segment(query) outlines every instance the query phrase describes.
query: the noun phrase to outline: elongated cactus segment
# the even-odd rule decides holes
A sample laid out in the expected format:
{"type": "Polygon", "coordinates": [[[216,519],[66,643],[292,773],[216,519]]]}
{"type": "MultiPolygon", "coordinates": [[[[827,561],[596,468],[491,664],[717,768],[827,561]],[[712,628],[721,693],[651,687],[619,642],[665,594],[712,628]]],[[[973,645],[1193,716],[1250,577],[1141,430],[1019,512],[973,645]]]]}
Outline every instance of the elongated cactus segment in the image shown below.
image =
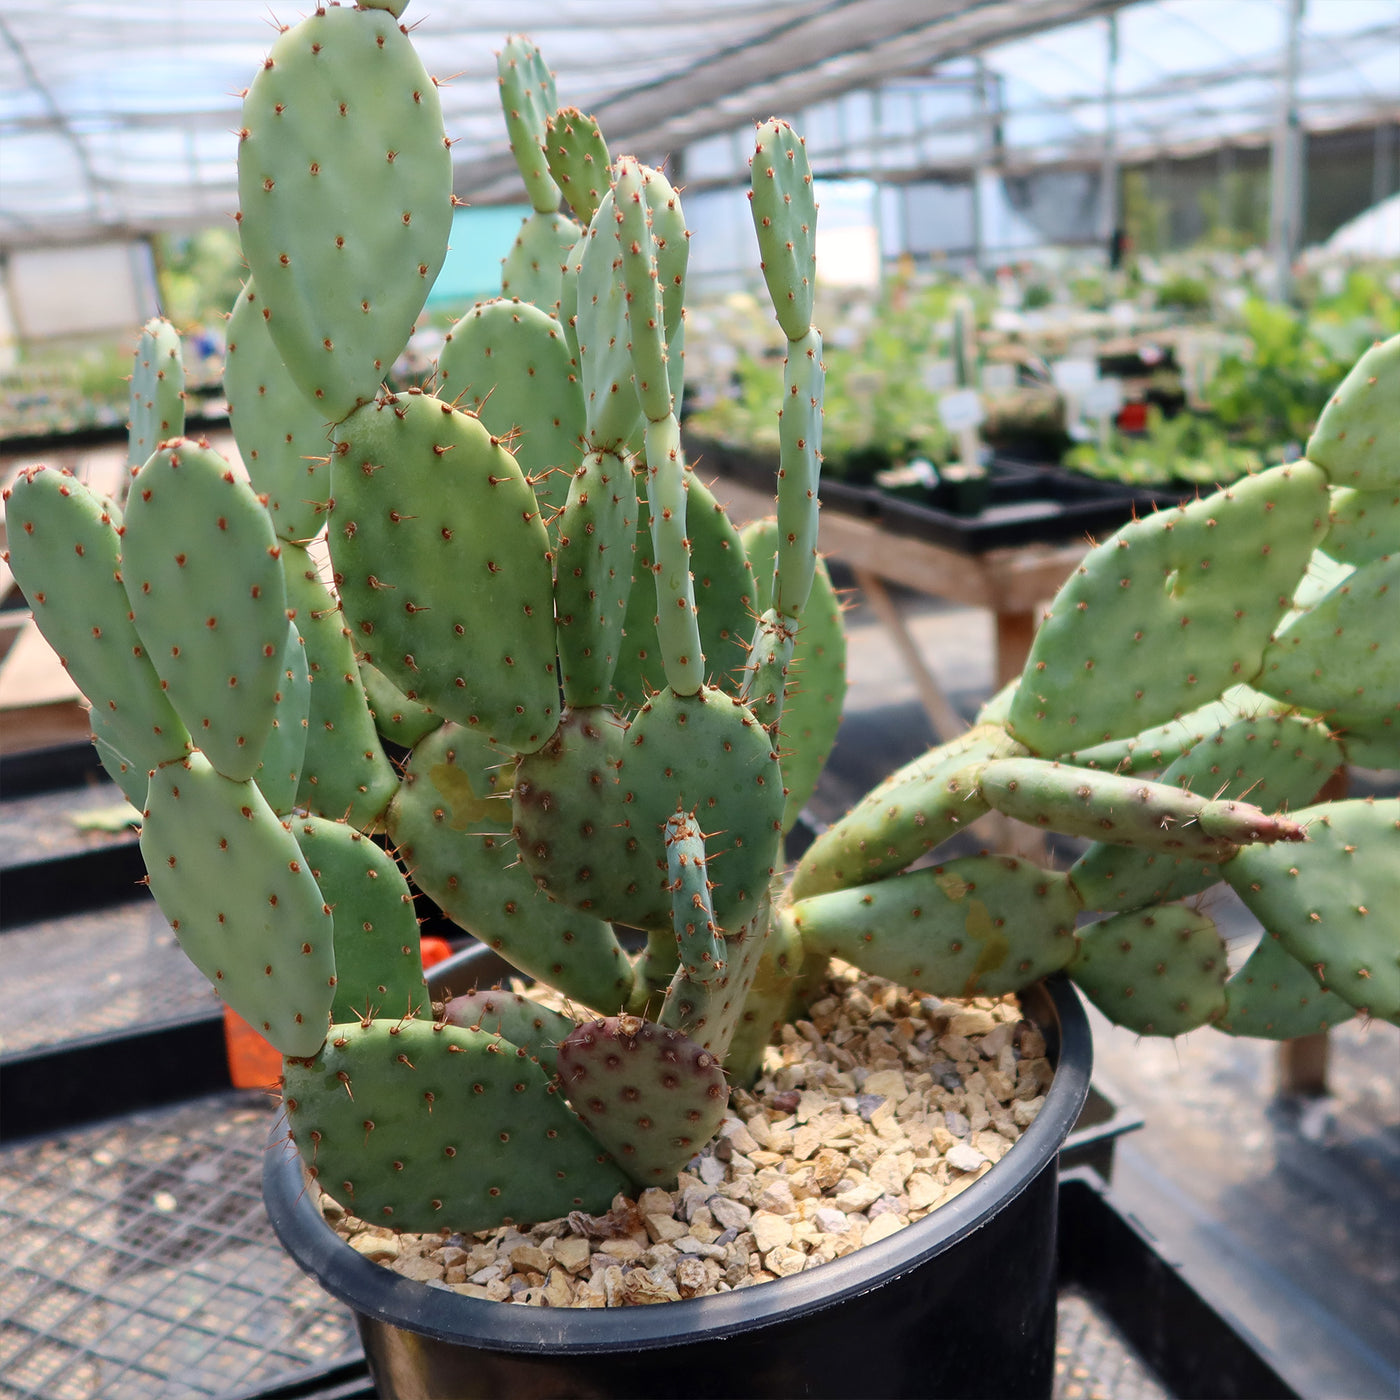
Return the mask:
{"type": "Polygon", "coordinates": [[[1191,710],[1232,684],[1251,682],[1260,671],[1264,649],[1327,525],[1326,479],[1320,468],[1300,461],[1240,481],[1205,499],[1131,523],[1091,551],[1055,598],[1036,636],[1007,720],[1011,732],[1034,753],[1051,757],[1133,734],[1191,710]]]}
{"type": "Polygon", "coordinates": [[[149,782],[149,769],[134,762],[121,751],[119,738],[114,732],[110,723],[102,711],[93,708],[89,713],[93,743],[102,768],[123,793],[129,803],[138,811],[144,810],[149,782]]]}
{"type": "Polygon", "coordinates": [[[432,1232],[444,1225],[467,1232],[492,1228],[506,1218],[522,1221],[547,1220],[578,1210],[600,1214],[629,1182],[554,1089],[541,1066],[508,1041],[487,1032],[415,1019],[337,1025],[319,1055],[286,1063],[284,1098],[292,1138],[323,1190],[365,1220],[399,1229],[432,1232]]]}
{"type": "Polygon", "coordinates": [[[1078,953],[1067,969],[1081,990],[1115,1022],[1144,1035],[1175,1036],[1219,1019],[1226,1007],[1227,950],[1213,921],[1205,914],[1177,903],[1141,911],[1116,915],[1081,929],[1078,953]]]}
{"type": "Polygon", "coordinates": [[[548,117],[556,110],[557,98],[554,80],[537,46],[521,35],[510,35],[497,56],[497,72],[500,98],[511,149],[534,211],[547,215],[558,209],[561,192],[550,173],[545,156],[548,117]]]}
{"type": "MultiPolygon", "coordinates": [[[[687,466],[684,473],[692,584],[699,617],[700,649],[706,659],[706,681],[737,694],[753,622],[756,582],[740,534],[696,472],[687,466]]],[[[628,601],[619,660],[613,678],[613,702],[623,711],[634,711],[667,682],[657,639],[658,594],[654,583],[655,562],[649,522],[644,509],[632,556],[634,581],[628,601]]],[[[639,478],[639,493],[645,505],[645,478],[639,478]]]]}
{"type": "Polygon", "coordinates": [[[410,889],[395,860],[369,838],[343,823],[315,817],[295,817],[289,825],[318,886],[335,893],[334,922],[336,985],[331,1014],[332,1022],[408,1016],[425,1012],[429,1000],[421,960],[419,929],[410,889]]]}
{"type": "Polygon", "coordinates": [[[760,615],[751,644],[739,698],[748,706],[776,744],[785,704],[791,662],[795,652],[797,632],[793,622],[770,607],[760,615]]]}
{"type": "Polygon", "coordinates": [[[1394,409],[1400,398],[1400,334],[1372,346],[1357,361],[1322,412],[1306,448],[1306,456],[1327,472],[1334,486],[1380,491],[1400,488],[1400,454],[1395,446],[1394,409]]]}
{"type": "Polygon", "coordinates": [[[650,216],[643,184],[643,167],[632,157],[622,157],[617,164],[613,187],[613,200],[620,251],[619,271],[625,294],[627,329],[636,392],[644,414],[652,422],[664,421],[674,410],[667,370],[666,336],[660,282],[650,216]]]}
{"type": "Polygon", "coordinates": [[[872,973],[942,997],[996,996],[1014,992],[1066,966],[1076,953],[1075,920],[1081,906],[1066,877],[1012,857],[981,855],[959,858],[880,881],[798,900],[780,912],[782,924],[795,931],[810,954],[840,957],[872,973]]]}
{"type": "Polygon", "coordinates": [[[545,154],[549,171],[580,224],[587,228],[609,186],[610,158],[605,140],[595,119],[572,106],[558,110],[546,120],[545,154]]]}
{"type": "Polygon", "coordinates": [[[628,602],[634,585],[632,544],[637,532],[638,502],[632,471],[627,462],[612,453],[589,452],[573,476],[564,508],[558,520],[555,598],[557,635],[564,702],[571,707],[598,705],[610,698],[613,679],[624,645],[623,633],[628,602]]]}
{"type": "Polygon", "coordinates": [[[765,279],[780,325],[790,342],[806,336],[811,322],[815,287],[815,231],[816,215],[812,178],[803,143],[789,124],[776,118],[759,125],[754,156],[751,162],[751,200],[765,279]]]}
{"type": "MultiPolygon", "coordinates": [[[[581,1005],[609,1013],[625,1005],[632,989],[632,970],[610,924],[593,912],[553,902],[536,885],[511,836],[511,771],[495,768],[483,777],[482,741],[461,726],[448,723],[427,736],[413,752],[400,789],[388,814],[388,830],[415,883],[452,919],[528,974],[544,980],[581,1005]]],[[[592,820],[607,831],[600,806],[592,820]]]]}
{"type": "MultiPolygon", "coordinates": [[[[836,740],[846,691],[846,643],[841,621],[841,605],[824,562],[818,557],[813,586],[802,614],[791,659],[786,668],[785,695],[776,746],[780,754],[786,795],[783,822],[783,832],[791,830],[815,790],[821,772],[836,740]]],[[[742,532],[744,550],[752,564],[755,608],[760,614],[770,606],[778,527],[775,519],[747,523],[742,532]]],[[[705,634],[706,608],[701,600],[702,639],[705,634]]]]}
{"type": "MultiPolygon", "coordinates": [[[[620,275],[621,254],[613,195],[609,189],[574,255],[576,262],[576,350],[586,411],[586,439],[592,450],[617,452],[629,446],[638,436],[645,420],[632,383],[632,365],[626,330],[626,294],[620,275]]],[[[570,294],[562,293],[561,317],[570,294]]]]}
{"type": "Polygon", "coordinates": [[[1400,556],[1399,552],[1365,562],[1287,626],[1266,648],[1258,686],[1281,700],[1313,710],[1338,711],[1360,718],[1379,716],[1393,710],[1400,695],[1400,649],[1392,644],[1400,628],[1400,556]]]}
{"type": "Polygon", "coordinates": [[[338,602],[321,580],[316,563],[304,548],[284,544],[281,555],[288,607],[304,644],[311,683],[306,739],[295,803],[313,814],[344,821],[359,830],[377,827],[397,787],[397,775],[380,745],[351,639],[338,602]]]}
{"type": "Polygon", "coordinates": [[[8,540],[7,559],[29,603],[36,624],[91,705],[95,733],[140,773],[131,781],[137,807],[144,803],[144,775],[159,764],[182,756],[189,746],[189,733],[168,699],[144,643],[131,620],[131,603],[123,586],[119,529],[122,522],[118,508],[66,471],[40,467],[22,470],[4,494],[8,540]]]}
{"type": "Polygon", "coordinates": [[[1265,932],[1247,960],[1225,985],[1226,1005],[1215,1027],[1229,1034],[1279,1040],[1287,1040],[1323,1031],[1357,1016],[1357,1009],[1333,993],[1322,990],[1312,973],[1287,952],[1276,935],[1265,932]]]}
{"type": "Polygon", "coordinates": [[[1368,1016],[1400,1022],[1400,942],[1395,933],[1395,910],[1400,907],[1400,801],[1352,799],[1304,809],[1295,814],[1309,834],[1303,845],[1285,848],[1250,847],[1223,868],[1230,885],[1270,933],[1276,934],[1287,953],[1312,972],[1319,984],[1368,1016]]]}
{"type": "Polygon", "coordinates": [[[689,983],[701,986],[716,984],[727,970],[722,933],[715,922],[703,833],[693,815],[678,811],[665,825],[665,844],[668,875],[672,899],[672,918],[678,945],[678,969],[689,983]]]}
{"type": "Polygon", "coordinates": [[[501,299],[479,303],[461,317],[448,334],[437,363],[437,397],[463,411],[477,415],[491,434],[509,448],[535,493],[547,521],[564,505],[572,476],[583,455],[584,413],[581,384],[559,322],[536,305],[501,299]]]}
{"type": "Polygon", "coordinates": [[[1268,814],[1251,804],[1203,798],[1172,785],[1088,770],[1034,758],[1007,758],[986,763],[977,778],[979,793],[994,809],[1029,824],[1108,842],[1216,860],[1228,859],[1238,846],[1252,842],[1301,841],[1304,834],[1299,824],[1288,817],[1268,814]]]}
{"type": "Polygon", "coordinates": [[[448,997],[442,1006],[441,1019],[450,1025],[469,1028],[502,1037],[537,1061],[548,1075],[556,1073],[559,1044],[575,1029],[576,1023],[567,1016],[545,1007],[521,994],[496,988],[475,989],[448,997]]]}
{"type": "Polygon", "coordinates": [[[986,763],[1022,751],[999,725],[981,725],[927,752],[900,769],[819,836],[801,856],[789,889],[796,900],[894,875],[991,809],[977,782],[986,763]]]}
{"type": "Polygon", "coordinates": [[[323,531],[329,491],[330,440],[325,413],[294,383],[268,330],[254,282],[250,277],[239,293],[227,325],[224,387],[229,403],[230,423],[241,458],[256,491],[264,495],[278,537],[287,541],[308,542],[323,531]]]}
{"type": "Polygon", "coordinates": [[[379,667],[409,697],[458,722],[469,724],[514,750],[529,751],[544,742],[556,723],[557,695],[551,571],[546,534],[534,495],[515,461],[479,420],[425,394],[412,393],[367,404],[339,426],[332,472],[331,550],[337,588],[360,655],[379,667]]]}
{"type": "Polygon", "coordinates": [[[279,558],[280,548],[269,517],[247,483],[235,475],[226,460],[207,447],[178,439],[154,454],[133,479],[122,540],[122,574],[136,628],[173,706],[198,746],[221,773],[238,781],[254,776],[271,732],[283,675],[287,635],[286,590],[279,558]]]}
{"type": "Polygon", "coordinates": [[[180,338],[173,326],[162,316],[146,321],[137,344],[130,386],[127,464],[134,471],[142,466],[161,443],[184,435],[186,409],[185,378],[180,338]]]}
{"type": "Polygon", "coordinates": [[[667,684],[678,696],[694,695],[705,682],[706,662],[700,632],[691,561],[691,543],[687,528],[687,485],[679,429],[674,413],[659,421],[648,421],[645,432],[647,471],[647,511],[654,563],[653,568],[656,596],[656,632],[667,684]]]}
{"type": "Polygon", "coordinates": [[[1290,707],[1247,686],[1229,687],[1219,698],[1163,724],[1151,727],[1137,735],[1100,744],[1063,756],[1080,766],[1128,774],[1159,771],[1171,764],[1200,742],[1215,735],[1239,719],[1252,719],[1261,715],[1286,713],[1290,707]]]}
{"type": "Polygon", "coordinates": [[[240,230],[243,252],[267,312],[267,327],[292,377],[329,420],[340,420],[359,403],[370,401],[406,344],[445,256],[452,219],[451,162],[436,88],[394,17],[384,10],[335,7],[318,10],[279,37],[245,97],[238,160],[240,230]]]}
{"type": "Polygon", "coordinates": [[[293,836],[272,811],[253,782],[232,780],[218,773],[200,753],[158,769],[151,777],[140,841],[152,892],[181,946],[230,1007],[261,1032],[283,1055],[314,1055],[326,1036],[336,979],[332,914],[293,836]]]}
{"type": "Polygon", "coordinates": [[[818,499],[821,452],[821,413],[825,373],[820,332],[811,327],[803,337],[789,342],[780,423],[780,458],[778,482],[778,550],[773,591],[774,606],[781,615],[794,619],[803,615],[817,563],[818,499]]]}
{"type": "Polygon", "coordinates": [[[1361,490],[1349,487],[1332,488],[1328,534],[1321,545],[1327,554],[1341,563],[1362,564],[1389,555],[1400,553],[1400,484],[1377,490],[1361,490]]]}
{"type": "MultiPolygon", "coordinates": [[[[1196,744],[1167,767],[1159,782],[1211,796],[1213,800],[1241,800],[1246,794],[1264,811],[1275,813],[1308,806],[1332,772],[1346,761],[1343,749],[1324,723],[1290,714],[1238,720],[1196,744]]],[[[1215,858],[1095,841],[1071,868],[1070,876],[1088,908],[1123,910],[1180,899],[1207,889],[1222,876],[1215,858]]]]}
{"type": "Polygon", "coordinates": [[[634,1017],[613,1017],[580,1025],[558,1048],[559,1076],[570,1101],[582,1121],[632,1179],[645,1187],[673,1184],[678,1172],[716,1131],[727,1107],[728,1087],[717,1057],[680,1033],[634,1017]]]}

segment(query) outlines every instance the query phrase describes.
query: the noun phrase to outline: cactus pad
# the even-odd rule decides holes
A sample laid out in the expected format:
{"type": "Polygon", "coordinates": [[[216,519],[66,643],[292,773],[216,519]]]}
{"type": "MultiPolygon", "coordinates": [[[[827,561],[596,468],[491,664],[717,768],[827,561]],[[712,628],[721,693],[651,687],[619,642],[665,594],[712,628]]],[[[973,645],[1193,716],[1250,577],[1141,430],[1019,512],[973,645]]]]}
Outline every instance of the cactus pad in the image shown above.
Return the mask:
{"type": "Polygon", "coordinates": [[[621,1016],[585,1023],[573,1031],[558,1048],[559,1078],[579,1117],[627,1173],[641,1185],[662,1186],[673,1183],[678,1172],[717,1130],[728,1102],[728,1087],[717,1057],[678,1032],[635,1017],[621,1016]]]}
{"type": "Polygon", "coordinates": [[[1286,1040],[1322,1031],[1355,1017],[1356,1009],[1341,998],[1322,989],[1313,975],[1285,950],[1278,937],[1266,932],[1241,968],[1226,983],[1226,1006],[1216,1028],[1234,1035],[1286,1040]]]}
{"type": "Polygon", "coordinates": [[[1400,397],[1400,334],[1372,346],[1355,364],[1322,412],[1306,448],[1307,457],[1327,471],[1333,485],[1373,490],[1393,490],[1400,485],[1400,455],[1395,447],[1394,408],[1400,397]]]}
{"type": "Polygon", "coordinates": [[[163,441],[184,436],[186,404],[182,350],[178,334],[168,320],[158,317],[148,321],[143,328],[135,354],[130,390],[128,450],[127,463],[134,470],[143,465],[163,441]]]}

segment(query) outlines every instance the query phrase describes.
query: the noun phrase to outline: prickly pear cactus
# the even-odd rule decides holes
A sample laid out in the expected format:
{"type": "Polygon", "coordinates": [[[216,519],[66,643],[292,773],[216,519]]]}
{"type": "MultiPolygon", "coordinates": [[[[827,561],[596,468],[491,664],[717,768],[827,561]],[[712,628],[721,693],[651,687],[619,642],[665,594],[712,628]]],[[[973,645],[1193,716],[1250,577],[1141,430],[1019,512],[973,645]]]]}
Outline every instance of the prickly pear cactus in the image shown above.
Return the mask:
{"type": "Polygon", "coordinates": [[[1400,764],[1396,514],[1400,338],[1369,350],[1325,411],[1305,457],[1127,526],[1089,551],[1048,609],[1023,676],[986,705],[974,729],[890,775],[815,842],[788,879],[783,843],[831,750],[845,690],[839,602],[817,553],[824,354],[814,325],[816,199],[802,139],[776,118],[758,128],[749,183],[765,282],[785,347],[774,520],[737,530],[686,459],[682,401],[688,235],[680,195],[660,171],[609,153],[594,120],[556,104],[553,80],[533,44],[512,38],[499,57],[503,111],[533,210],[505,267],[504,293],[458,321],[425,392],[384,388],[441,264],[452,215],[452,172],[437,96],[392,1],[319,8],[279,36],[247,94],[239,146],[240,232],[250,277],[230,318],[228,392],[235,436],[252,484],[207,447],[168,434],[169,335],[138,390],[130,503],[122,508],[50,468],[25,471],[6,494],[10,561],[42,627],[91,701],[99,755],[144,814],[142,844],[153,892],[188,953],[230,1005],[283,1050],[289,1131],[311,1175],[348,1209],[395,1228],[468,1230],[607,1207],[616,1191],[670,1180],[714,1131],[730,1088],[757,1075],[765,1045],[831,956],[939,996],[1004,994],[1060,973],[1139,1033],[1299,1034],[1356,1015],[1399,1019],[1397,802],[1317,802],[1328,775],[1351,764],[1400,764]],[[467,988],[434,1007],[425,996],[415,908],[427,900],[555,995],[467,988]],[[992,811],[1082,843],[1071,869],[944,846],[992,811]],[[1193,901],[1223,877],[1261,921],[1258,947],[1233,975],[1218,932],[1193,901]]]}

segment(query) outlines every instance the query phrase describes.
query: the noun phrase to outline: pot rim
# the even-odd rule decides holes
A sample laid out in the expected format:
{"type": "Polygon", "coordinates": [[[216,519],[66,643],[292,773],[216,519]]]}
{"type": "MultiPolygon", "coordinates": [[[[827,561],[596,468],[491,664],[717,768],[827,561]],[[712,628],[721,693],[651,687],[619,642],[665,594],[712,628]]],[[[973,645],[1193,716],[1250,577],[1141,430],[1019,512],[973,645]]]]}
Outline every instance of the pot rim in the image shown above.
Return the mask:
{"type": "MultiPolygon", "coordinates": [[[[1080,997],[1069,979],[1060,973],[1020,993],[1046,1036],[1057,1066],[1042,1109],[1001,1161],[952,1200],[889,1237],[808,1271],[726,1293],[660,1304],[598,1309],[530,1307],[472,1298],[403,1277],[357,1253],[327,1225],[308,1192],[300,1157],[287,1135],[281,1113],[272,1126],[263,1164],[263,1197],[275,1233],[297,1264],[328,1292],[365,1317],[447,1342],[518,1354],[581,1354],[668,1346],[685,1336],[727,1337],[833,1307],[854,1296],[889,1285],[946,1251],[1013,1202],[1054,1160],[1078,1118],[1089,1089],[1093,1039],[1080,997]]],[[[451,970],[459,970],[466,960],[454,957],[451,970]]]]}

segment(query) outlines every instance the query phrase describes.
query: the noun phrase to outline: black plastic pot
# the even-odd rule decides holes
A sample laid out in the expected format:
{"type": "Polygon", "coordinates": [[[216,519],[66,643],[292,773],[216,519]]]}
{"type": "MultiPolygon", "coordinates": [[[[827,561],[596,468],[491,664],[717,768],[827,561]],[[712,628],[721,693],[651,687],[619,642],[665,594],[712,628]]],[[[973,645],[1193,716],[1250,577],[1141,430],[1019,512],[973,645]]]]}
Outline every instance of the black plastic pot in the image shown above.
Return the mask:
{"type": "MultiPolygon", "coordinates": [[[[945,1397],[1045,1397],[1051,1394],[1056,1320],[1057,1152],[1078,1118],[1089,1088],[1092,1046],[1088,1022],[1072,985],[1058,977],[1024,994],[1027,1013],[1043,1030],[1058,1068],[1040,1115],[997,1167],[931,1215],[875,1245],[795,1276],[714,1297],[612,1310],[554,1309],[480,1301],[407,1280],[361,1257],[327,1227],[310,1195],[299,1158],[275,1128],[264,1163],[264,1196],[275,1231],[300,1267],[353,1310],[380,1397],[511,1397],[945,1397]]],[[[439,965],[434,981],[459,991],[496,981],[504,966],[484,948],[439,965]]]]}

